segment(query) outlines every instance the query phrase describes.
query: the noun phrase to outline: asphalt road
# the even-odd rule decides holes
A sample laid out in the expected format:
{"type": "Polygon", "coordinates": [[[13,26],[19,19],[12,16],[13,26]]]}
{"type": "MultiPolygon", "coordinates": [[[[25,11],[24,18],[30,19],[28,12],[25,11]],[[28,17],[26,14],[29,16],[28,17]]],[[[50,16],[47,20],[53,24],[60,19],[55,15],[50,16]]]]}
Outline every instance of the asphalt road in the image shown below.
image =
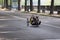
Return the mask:
{"type": "Polygon", "coordinates": [[[0,40],[51,40],[49,39],[54,40],[59,40],[60,38],[60,18],[49,17],[45,16],[39,16],[39,18],[42,22],[40,26],[39,27],[35,27],[31,25],[27,26],[27,22],[26,24],[27,18],[30,18],[32,14],[27,13],[29,14],[16,12],[0,11],[0,40]]]}

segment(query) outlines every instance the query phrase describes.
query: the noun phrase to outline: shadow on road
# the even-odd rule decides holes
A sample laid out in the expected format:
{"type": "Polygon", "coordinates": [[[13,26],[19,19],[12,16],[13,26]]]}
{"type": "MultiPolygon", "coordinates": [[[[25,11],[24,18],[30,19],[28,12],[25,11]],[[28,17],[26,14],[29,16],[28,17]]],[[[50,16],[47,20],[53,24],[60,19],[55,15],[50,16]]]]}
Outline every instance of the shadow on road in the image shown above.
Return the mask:
{"type": "Polygon", "coordinates": [[[36,28],[40,27],[37,25],[31,25],[30,27],[36,28]]]}

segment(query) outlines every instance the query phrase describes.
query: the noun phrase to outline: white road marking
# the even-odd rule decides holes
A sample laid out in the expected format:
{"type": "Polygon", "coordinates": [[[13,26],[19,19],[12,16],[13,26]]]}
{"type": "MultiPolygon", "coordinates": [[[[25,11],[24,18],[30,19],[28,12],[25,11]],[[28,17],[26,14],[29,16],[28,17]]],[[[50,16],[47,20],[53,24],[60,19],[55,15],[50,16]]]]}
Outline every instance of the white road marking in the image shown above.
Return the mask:
{"type": "Polygon", "coordinates": [[[20,31],[21,30],[18,30],[14,31],[0,31],[0,33],[16,33],[20,31]]]}
{"type": "Polygon", "coordinates": [[[3,27],[9,26],[4,24],[2,25],[0,25],[0,28],[3,27]]]}
{"type": "Polygon", "coordinates": [[[44,39],[47,40],[60,40],[60,39],[44,39]]]}
{"type": "Polygon", "coordinates": [[[16,19],[0,19],[0,21],[9,20],[18,20],[16,19]]]}
{"type": "Polygon", "coordinates": [[[42,25],[44,25],[56,28],[60,28],[60,27],[49,24],[42,23],[42,25]]]}
{"type": "Polygon", "coordinates": [[[15,33],[17,31],[3,31],[5,32],[0,32],[1,33],[15,33]]]}
{"type": "Polygon", "coordinates": [[[12,20],[10,19],[0,19],[1,20],[12,20]]]}
{"type": "Polygon", "coordinates": [[[12,16],[14,17],[21,20],[26,20],[28,19],[16,16],[12,16]]]}

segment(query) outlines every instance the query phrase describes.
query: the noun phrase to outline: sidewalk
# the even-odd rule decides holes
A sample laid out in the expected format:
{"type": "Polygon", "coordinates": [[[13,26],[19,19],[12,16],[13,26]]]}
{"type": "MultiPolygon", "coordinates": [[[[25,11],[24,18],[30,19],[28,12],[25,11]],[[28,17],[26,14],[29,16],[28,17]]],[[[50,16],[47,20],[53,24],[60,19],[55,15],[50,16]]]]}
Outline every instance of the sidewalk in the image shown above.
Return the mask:
{"type": "Polygon", "coordinates": [[[4,9],[0,8],[0,11],[7,11],[9,9],[4,8],[2,8],[4,9]]]}
{"type": "Polygon", "coordinates": [[[45,16],[53,17],[60,18],[60,15],[56,14],[53,14],[49,15],[49,13],[38,13],[34,11],[28,12],[26,12],[22,9],[21,11],[11,10],[6,10],[6,8],[2,9],[0,7],[0,11],[5,11],[12,12],[16,12],[21,13],[19,12],[23,13],[27,13],[34,14],[45,16]]]}
{"type": "Polygon", "coordinates": [[[28,13],[40,15],[45,16],[53,17],[60,18],[60,15],[56,14],[51,14],[51,15],[48,13],[38,13],[33,11],[31,12],[20,12],[23,13],[28,13]]]}

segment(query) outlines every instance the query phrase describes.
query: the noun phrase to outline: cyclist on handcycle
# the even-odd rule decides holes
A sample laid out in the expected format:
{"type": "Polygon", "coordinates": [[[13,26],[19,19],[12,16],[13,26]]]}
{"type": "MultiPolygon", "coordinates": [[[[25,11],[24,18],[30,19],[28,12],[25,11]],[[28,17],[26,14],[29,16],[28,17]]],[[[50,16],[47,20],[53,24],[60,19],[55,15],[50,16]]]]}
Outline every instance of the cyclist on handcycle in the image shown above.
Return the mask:
{"type": "Polygon", "coordinates": [[[33,25],[40,25],[41,21],[40,22],[38,16],[36,16],[32,15],[30,19],[30,23],[33,25]]]}

